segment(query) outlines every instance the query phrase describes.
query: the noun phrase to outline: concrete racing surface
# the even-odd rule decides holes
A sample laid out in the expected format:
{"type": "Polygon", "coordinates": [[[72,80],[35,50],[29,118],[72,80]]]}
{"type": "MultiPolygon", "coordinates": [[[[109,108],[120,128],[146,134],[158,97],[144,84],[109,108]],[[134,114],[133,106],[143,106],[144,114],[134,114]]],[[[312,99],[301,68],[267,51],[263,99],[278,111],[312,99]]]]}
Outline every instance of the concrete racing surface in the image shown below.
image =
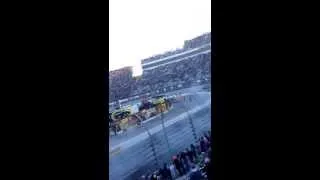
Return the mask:
{"type": "Polygon", "coordinates": [[[169,150],[162,128],[161,118],[158,117],[144,124],[152,135],[152,140],[154,147],[157,160],[155,158],[151,144],[151,140],[146,130],[142,127],[138,128],[137,127],[128,129],[128,135],[121,135],[110,137],[109,152],[109,178],[112,180],[127,179],[136,179],[150,170],[150,173],[157,168],[163,167],[163,163],[167,163],[171,160],[172,155],[183,150],[187,147],[190,147],[190,144],[195,142],[191,126],[189,122],[188,114],[183,105],[187,106],[190,115],[192,119],[197,136],[197,139],[204,132],[210,130],[211,124],[211,97],[210,93],[191,88],[183,93],[186,93],[186,101],[175,103],[170,111],[164,115],[164,119],[170,148],[169,150]],[[188,100],[190,96],[192,100],[188,100]]]}

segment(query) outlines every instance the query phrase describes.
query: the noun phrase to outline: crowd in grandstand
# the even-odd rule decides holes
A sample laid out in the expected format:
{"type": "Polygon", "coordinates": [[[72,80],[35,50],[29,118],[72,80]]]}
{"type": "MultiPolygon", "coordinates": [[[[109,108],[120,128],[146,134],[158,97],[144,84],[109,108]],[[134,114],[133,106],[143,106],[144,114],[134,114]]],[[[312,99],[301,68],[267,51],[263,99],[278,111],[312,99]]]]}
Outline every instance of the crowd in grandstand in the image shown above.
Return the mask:
{"type": "Polygon", "coordinates": [[[190,144],[190,148],[186,148],[185,150],[180,152],[176,155],[172,157],[172,161],[167,164],[165,163],[163,167],[152,173],[141,176],[140,180],[173,180],[183,176],[186,177],[186,176],[191,180],[202,180],[211,179],[212,176],[210,171],[211,163],[211,135],[210,130],[208,133],[204,133],[204,135],[200,137],[196,145],[190,144]]]}
{"type": "MultiPolygon", "coordinates": [[[[211,74],[211,53],[203,53],[188,57],[181,61],[168,64],[152,69],[144,71],[141,77],[135,78],[132,77],[132,69],[128,68],[120,69],[116,71],[109,72],[109,102],[112,102],[121,99],[152,92],[155,93],[161,93],[181,88],[182,87],[190,86],[194,83],[209,83],[211,74]]],[[[148,61],[166,57],[183,52],[189,49],[201,46],[205,44],[210,44],[211,40],[211,33],[208,33],[191,40],[185,42],[184,48],[175,51],[171,51],[164,54],[155,56],[142,61],[148,61]]]]}
{"type": "Polygon", "coordinates": [[[207,33],[203,35],[195,38],[191,40],[185,41],[184,45],[184,49],[188,49],[197,47],[211,42],[211,33],[207,33]]]}
{"type": "Polygon", "coordinates": [[[195,48],[205,44],[210,44],[211,42],[211,33],[207,33],[203,35],[202,35],[191,40],[189,40],[185,41],[183,49],[177,49],[173,51],[169,51],[162,54],[156,55],[143,60],[141,61],[143,62],[147,62],[158,59],[163,58],[174,55],[180,53],[184,52],[185,51],[188,49],[195,48]]]}
{"type": "Polygon", "coordinates": [[[173,51],[171,51],[165,52],[165,53],[153,56],[146,59],[142,60],[142,62],[148,62],[153,60],[157,60],[158,59],[163,58],[174,55],[180,53],[184,52],[186,50],[184,49],[177,49],[173,51]]]}
{"type": "Polygon", "coordinates": [[[109,101],[112,100],[116,100],[128,97],[129,95],[130,97],[130,89],[132,81],[132,68],[130,67],[126,67],[113,71],[109,72],[109,101]]]}
{"type": "Polygon", "coordinates": [[[174,89],[181,84],[190,84],[190,85],[198,80],[205,82],[205,81],[209,82],[210,78],[211,58],[211,53],[207,54],[201,54],[197,56],[191,57],[189,59],[182,61],[166,65],[144,72],[141,79],[135,81],[132,85],[132,95],[135,95],[149,92],[153,92],[165,89],[170,90],[174,89]]]}

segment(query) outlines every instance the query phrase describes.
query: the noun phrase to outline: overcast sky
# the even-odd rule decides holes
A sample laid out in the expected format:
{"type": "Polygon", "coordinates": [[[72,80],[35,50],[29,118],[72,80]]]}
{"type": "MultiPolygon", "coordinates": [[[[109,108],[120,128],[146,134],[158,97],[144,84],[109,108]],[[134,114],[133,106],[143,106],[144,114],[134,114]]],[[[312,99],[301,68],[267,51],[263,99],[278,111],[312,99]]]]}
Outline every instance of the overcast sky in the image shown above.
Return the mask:
{"type": "Polygon", "coordinates": [[[126,66],[134,66],[134,74],[136,75],[141,73],[141,66],[140,61],[145,58],[171,50],[182,47],[185,39],[186,40],[193,38],[211,30],[211,0],[109,0],[109,67],[109,71],[117,69],[126,66]]]}

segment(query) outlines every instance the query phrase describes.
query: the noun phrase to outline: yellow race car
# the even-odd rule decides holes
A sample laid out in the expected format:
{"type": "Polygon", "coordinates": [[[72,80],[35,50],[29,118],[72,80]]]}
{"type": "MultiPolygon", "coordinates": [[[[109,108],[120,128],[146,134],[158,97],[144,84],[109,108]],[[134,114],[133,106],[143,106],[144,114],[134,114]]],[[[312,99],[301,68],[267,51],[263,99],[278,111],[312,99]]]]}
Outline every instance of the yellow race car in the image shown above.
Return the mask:
{"type": "Polygon", "coordinates": [[[131,111],[130,108],[123,108],[116,110],[113,112],[112,112],[111,116],[112,120],[116,121],[121,120],[130,116],[131,115],[131,111]]]}

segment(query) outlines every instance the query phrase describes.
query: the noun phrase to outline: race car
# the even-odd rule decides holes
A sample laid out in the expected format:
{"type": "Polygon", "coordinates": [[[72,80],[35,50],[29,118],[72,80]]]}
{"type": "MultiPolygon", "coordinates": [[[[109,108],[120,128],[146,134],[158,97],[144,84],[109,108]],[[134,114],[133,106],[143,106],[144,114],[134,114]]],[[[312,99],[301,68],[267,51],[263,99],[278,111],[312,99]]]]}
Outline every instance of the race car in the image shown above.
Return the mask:
{"type": "Polygon", "coordinates": [[[161,95],[153,97],[152,98],[151,100],[154,105],[162,104],[165,103],[165,96],[161,95]]]}
{"type": "Polygon", "coordinates": [[[163,112],[169,109],[169,104],[170,104],[166,98],[166,96],[162,95],[158,96],[153,97],[152,101],[156,109],[156,110],[158,113],[163,112]]]}
{"type": "Polygon", "coordinates": [[[116,121],[121,120],[125,118],[126,118],[131,115],[131,111],[130,108],[120,108],[122,109],[118,109],[113,112],[112,111],[111,117],[113,121],[116,121]]]}
{"type": "Polygon", "coordinates": [[[118,109],[111,113],[111,115],[112,123],[110,123],[111,127],[115,134],[120,131],[122,130],[126,130],[128,127],[129,118],[131,114],[131,112],[129,108],[120,108],[122,109],[118,109]]]}

